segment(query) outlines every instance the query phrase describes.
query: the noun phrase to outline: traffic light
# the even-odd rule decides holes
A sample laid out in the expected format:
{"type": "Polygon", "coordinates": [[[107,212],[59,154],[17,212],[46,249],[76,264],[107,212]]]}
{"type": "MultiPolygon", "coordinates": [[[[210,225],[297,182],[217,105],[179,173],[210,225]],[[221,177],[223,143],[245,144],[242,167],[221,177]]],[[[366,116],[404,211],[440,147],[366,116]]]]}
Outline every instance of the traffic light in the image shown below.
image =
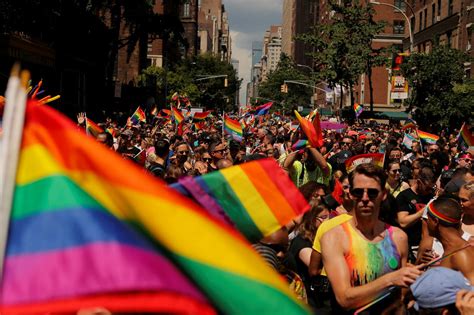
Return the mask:
{"type": "Polygon", "coordinates": [[[224,80],[224,87],[228,87],[228,80],[226,77],[224,80]]]}
{"type": "Polygon", "coordinates": [[[281,92],[284,93],[288,93],[288,88],[287,84],[282,84],[281,87],[281,92]]]}

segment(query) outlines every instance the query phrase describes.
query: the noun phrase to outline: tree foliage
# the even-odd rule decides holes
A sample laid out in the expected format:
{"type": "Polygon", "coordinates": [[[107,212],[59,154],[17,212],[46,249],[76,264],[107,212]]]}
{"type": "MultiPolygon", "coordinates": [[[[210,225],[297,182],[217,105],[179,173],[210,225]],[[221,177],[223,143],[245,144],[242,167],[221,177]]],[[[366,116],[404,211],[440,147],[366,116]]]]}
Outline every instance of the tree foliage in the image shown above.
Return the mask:
{"type": "Polygon", "coordinates": [[[431,128],[436,129],[442,127],[459,127],[463,121],[466,121],[472,117],[474,109],[474,90],[472,80],[465,79],[464,64],[468,59],[465,54],[458,50],[450,48],[446,46],[435,46],[431,53],[423,54],[413,54],[405,60],[401,67],[402,73],[409,82],[410,90],[410,96],[407,102],[408,107],[414,114],[414,118],[422,128],[429,129],[431,128]]]}
{"type": "MultiPolygon", "coordinates": [[[[235,101],[236,93],[240,87],[241,81],[232,65],[217,58],[211,55],[201,55],[194,58],[189,58],[184,60],[180,63],[168,69],[160,68],[152,66],[144,70],[139,77],[139,86],[147,88],[150,94],[155,97],[166,92],[167,103],[171,100],[171,96],[176,92],[182,95],[187,95],[192,105],[204,107],[209,109],[224,110],[228,111],[235,110],[235,101]],[[225,77],[214,78],[198,81],[196,79],[206,76],[213,76],[216,75],[227,75],[227,87],[224,87],[225,77]]],[[[165,104],[161,104],[162,107],[166,107],[165,104]]]]}
{"type": "Polygon", "coordinates": [[[313,85],[308,79],[308,76],[301,72],[290,58],[284,54],[282,54],[276,69],[274,71],[270,71],[267,77],[267,80],[260,84],[258,88],[258,95],[266,100],[259,102],[262,103],[269,99],[276,101],[273,108],[278,109],[290,110],[296,106],[309,106],[313,92],[312,88],[302,85],[292,84],[288,84],[288,93],[282,93],[281,88],[285,80],[293,80],[304,81],[308,84],[313,85]]]}
{"type": "Polygon", "coordinates": [[[330,23],[316,25],[311,33],[301,35],[297,38],[313,47],[313,52],[307,54],[314,59],[315,80],[327,82],[331,88],[342,86],[352,91],[352,87],[358,82],[360,75],[365,73],[369,74],[369,81],[372,67],[383,65],[387,60],[382,49],[373,49],[372,42],[376,35],[383,31],[385,23],[373,21],[375,12],[371,5],[362,5],[357,1],[347,0],[341,1],[331,0],[328,4],[332,17],[330,23]]]}

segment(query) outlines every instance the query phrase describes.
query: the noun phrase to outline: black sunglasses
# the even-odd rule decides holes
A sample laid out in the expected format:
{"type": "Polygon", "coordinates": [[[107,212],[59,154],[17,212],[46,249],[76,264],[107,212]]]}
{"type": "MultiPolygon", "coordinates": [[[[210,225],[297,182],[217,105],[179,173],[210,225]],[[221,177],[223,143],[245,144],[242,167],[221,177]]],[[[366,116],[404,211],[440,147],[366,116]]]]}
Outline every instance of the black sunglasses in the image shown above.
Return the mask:
{"type": "Polygon", "coordinates": [[[362,199],[365,191],[367,191],[367,194],[370,200],[374,199],[378,196],[380,192],[378,189],[374,188],[354,188],[350,190],[351,195],[358,199],[362,199]]]}
{"type": "Polygon", "coordinates": [[[212,161],[212,158],[202,158],[204,159],[202,160],[207,162],[208,161],[212,161]]]}

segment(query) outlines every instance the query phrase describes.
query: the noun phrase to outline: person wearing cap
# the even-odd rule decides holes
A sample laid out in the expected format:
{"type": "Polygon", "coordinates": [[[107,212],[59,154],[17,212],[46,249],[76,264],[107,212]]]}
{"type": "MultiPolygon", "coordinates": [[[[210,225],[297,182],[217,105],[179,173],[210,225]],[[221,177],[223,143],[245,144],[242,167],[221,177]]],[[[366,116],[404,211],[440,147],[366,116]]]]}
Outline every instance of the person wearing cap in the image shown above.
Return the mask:
{"type": "Polygon", "coordinates": [[[472,156],[470,153],[461,153],[457,159],[456,160],[458,169],[459,168],[471,168],[472,164],[473,157],[472,156]]]}
{"type": "MultiPolygon", "coordinates": [[[[462,209],[460,204],[455,200],[451,198],[445,198],[441,197],[427,205],[427,211],[428,215],[427,224],[429,235],[438,239],[444,249],[444,253],[451,253],[458,249],[466,246],[469,244],[463,236],[463,232],[461,229],[462,209]]],[[[459,271],[472,282],[474,282],[474,269],[471,264],[474,260],[474,247],[468,247],[441,261],[440,265],[455,270],[459,271]]]]}
{"type": "Polygon", "coordinates": [[[410,287],[411,292],[415,301],[414,307],[421,315],[430,314],[460,314],[456,306],[457,295],[462,290],[470,292],[474,291],[474,288],[469,281],[460,272],[444,267],[436,267],[428,270],[415,281],[410,287]]]}

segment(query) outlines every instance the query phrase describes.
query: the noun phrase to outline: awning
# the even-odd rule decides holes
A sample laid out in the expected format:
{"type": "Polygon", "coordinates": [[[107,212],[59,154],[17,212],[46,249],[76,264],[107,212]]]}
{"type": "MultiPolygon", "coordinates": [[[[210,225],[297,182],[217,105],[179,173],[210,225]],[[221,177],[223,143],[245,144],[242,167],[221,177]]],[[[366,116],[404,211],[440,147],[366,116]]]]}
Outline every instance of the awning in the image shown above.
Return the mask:
{"type": "Polygon", "coordinates": [[[379,112],[375,113],[375,116],[382,119],[400,120],[404,120],[408,119],[408,113],[402,111],[400,112],[393,112],[386,111],[382,112],[379,112]]]}
{"type": "Polygon", "coordinates": [[[320,108],[320,115],[323,116],[332,116],[333,114],[333,112],[331,108],[320,108]]]}

